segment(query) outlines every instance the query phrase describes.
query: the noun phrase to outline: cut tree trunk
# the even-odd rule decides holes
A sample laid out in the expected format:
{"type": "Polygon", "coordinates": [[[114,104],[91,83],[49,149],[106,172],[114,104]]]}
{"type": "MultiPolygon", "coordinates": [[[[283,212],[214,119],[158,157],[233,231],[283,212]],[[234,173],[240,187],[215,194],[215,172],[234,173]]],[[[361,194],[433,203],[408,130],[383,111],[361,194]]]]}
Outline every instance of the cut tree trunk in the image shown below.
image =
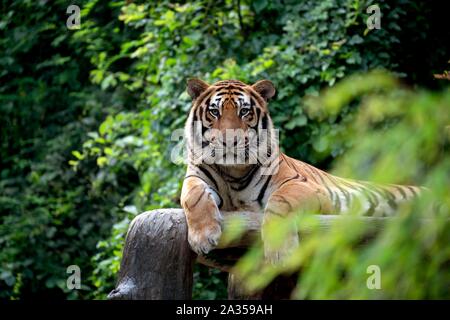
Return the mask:
{"type": "Polygon", "coordinates": [[[127,235],[116,288],[108,295],[108,299],[116,300],[121,299],[143,300],[166,299],[170,300],[183,299],[191,299],[193,280],[193,266],[196,256],[190,249],[187,239],[187,227],[183,211],[175,209],[148,211],[139,215],[133,220],[128,231],[127,235]]]}
{"type": "MultiPolygon", "coordinates": [[[[131,299],[135,300],[174,299],[191,299],[192,295],[193,275],[193,268],[195,260],[202,264],[228,272],[255,239],[259,239],[262,219],[262,214],[251,212],[223,212],[223,230],[236,228],[236,218],[240,220],[245,232],[240,238],[232,242],[226,241],[222,238],[217,248],[205,256],[198,256],[191,251],[187,239],[187,226],[183,209],[161,209],[142,213],[133,220],[128,231],[116,287],[108,296],[108,299],[117,300],[131,299]]],[[[262,292],[251,295],[246,294],[240,287],[233,274],[230,272],[228,284],[228,299],[288,299],[291,291],[295,286],[296,276],[280,276],[262,292]]],[[[326,230],[341,216],[325,215],[318,215],[319,229],[326,230]]],[[[382,228],[385,218],[364,217],[374,230],[378,230],[382,228]]],[[[313,230],[302,230],[302,237],[313,230]]]]}

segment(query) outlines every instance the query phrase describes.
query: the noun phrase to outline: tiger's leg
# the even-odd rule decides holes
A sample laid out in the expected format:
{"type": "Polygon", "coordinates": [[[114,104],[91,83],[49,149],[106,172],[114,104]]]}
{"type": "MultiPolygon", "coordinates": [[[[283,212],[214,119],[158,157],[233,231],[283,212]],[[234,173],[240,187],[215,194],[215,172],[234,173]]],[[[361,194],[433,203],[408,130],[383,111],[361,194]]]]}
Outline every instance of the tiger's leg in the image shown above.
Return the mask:
{"type": "Polygon", "coordinates": [[[218,243],[221,233],[221,225],[222,217],[217,205],[216,197],[213,190],[202,180],[196,177],[189,177],[184,180],[181,196],[181,204],[185,212],[188,228],[188,240],[192,250],[199,254],[205,254],[212,250],[218,243]]]}
{"type": "Polygon", "coordinates": [[[270,232],[270,225],[280,222],[291,214],[314,213],[326,212],[331,209],[331,202],[324,191],[318,187],[316,188],[301,182],[292,181],[284,184],[278,189],[272,193],[268,200],[264,213],[262,232],[262,237],[264,248],[264,252],[266,260],[274,264],[278,262],[289,255],[292,251],[298,247],[299,241],[298,231],[293,225],[291,230],[285,234],[282,244],[276,247],[271,244],[270,237],[266,232],[270,232]]]}

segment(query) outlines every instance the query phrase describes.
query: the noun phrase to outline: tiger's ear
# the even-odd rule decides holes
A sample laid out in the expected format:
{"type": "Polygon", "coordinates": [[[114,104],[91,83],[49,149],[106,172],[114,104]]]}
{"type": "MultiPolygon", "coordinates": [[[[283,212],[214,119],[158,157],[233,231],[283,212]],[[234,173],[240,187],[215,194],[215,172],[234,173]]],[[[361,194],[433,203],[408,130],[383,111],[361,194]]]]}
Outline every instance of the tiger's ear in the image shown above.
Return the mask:
{"type": "Polygon", "coordinates": [[[267,101],[275,95],[276,91],[274,86],[272,82],[268,80],[261,80],[252,85],[252,88],[257,92],[267,101]]]}
{"type": "Polygon", "coordinates": [[[208,89],[209,85],[209,84],[199,79],[196,78],[192,78],[187,80],[187,91],[191,98],[195,100],[198,97],[206,90],[208,89]]]}

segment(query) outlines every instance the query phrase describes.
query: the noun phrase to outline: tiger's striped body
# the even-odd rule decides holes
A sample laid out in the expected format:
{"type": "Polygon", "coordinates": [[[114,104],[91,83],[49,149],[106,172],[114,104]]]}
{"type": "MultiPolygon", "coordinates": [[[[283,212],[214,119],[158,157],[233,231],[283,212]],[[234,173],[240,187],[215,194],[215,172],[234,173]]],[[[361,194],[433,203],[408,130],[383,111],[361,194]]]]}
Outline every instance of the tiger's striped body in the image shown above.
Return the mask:
{"type": "MultiPolygon", "coordinates": [[[[182,190],[181,202],[186,214],[188,225],[189,242],[193,250],[200,254],[209,252],[217,244],[221,234],[221,211],[248,211],[263,212],[265,222],[272,217],[283,217],[295,211],[304,210],[328,214],[339,214],[347,212],[357,200],[362,207],[362,212],[366,215],[389,215],[394,213],[398,204],[414,197],[421,191],[418,187],[393,185],[383,186],[340,178],[329,174],[301,161],[289,157],[272,148],[269,153],[273,155],[265,159],[264,165],[270,164],[274,169],[268,175],[259,159],[251,162],[258,157],[250,151],[245,152],[246,163],[230,164],[216,163],[207,163],[204,157],[194,150],[195,144],[201,144],[203,148],[227,150],[230,140],[222,140],[220,144],[213,134],[207,135],[208,129],[214,129],[227,135],[226,129],[241,130],[245,133],[256,130],[258,137],[235,138],[234,144],[239,149],[239,141],[248,147],[248,140],[265,141],[258,133],[266,129],[271,133],[274,129],[267,107],[267,100],[274,96],[275,90],[268,80],[258,82],[252,86],[233,80],[219,82],[211,86],[200,80],[189,80],[188,91],[194,100],[186,126],[186,136],[188,148],[188,167],[182,190]],[[191,131],[195,121],[199,121],[202,127],[201,134],[196,138],[191,131]]],[[[290,246],[296,246],[297,239],[291,239],[286,243],[290,246]]],[[[269,141],[274,135],[269,135],[269,141]]]]}

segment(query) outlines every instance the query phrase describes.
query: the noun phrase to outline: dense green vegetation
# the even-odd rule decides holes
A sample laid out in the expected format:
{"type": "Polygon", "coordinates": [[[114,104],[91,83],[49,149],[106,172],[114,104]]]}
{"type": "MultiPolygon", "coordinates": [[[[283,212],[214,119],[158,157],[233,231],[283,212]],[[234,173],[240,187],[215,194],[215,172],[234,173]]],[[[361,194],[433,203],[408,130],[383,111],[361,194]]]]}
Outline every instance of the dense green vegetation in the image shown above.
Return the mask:
{"type": "Polygon", "coordinates": [[[373,72],[364,76],[354,75],[327,90],[318,98],[306,98],[308,114],[313,118],[328,119],[336,117],[348,103],[364,97],[351,123],[342,126],[341,134],[332,138],[327,137],[326,149],[331,149],[330,144],[342,140],[352,144],[344,155],[335,161],[333,171],[342,176],[387,184],[392,183],[410,185],[414,183],[430,189],[413,203],[402,204],[398,207],[396,217],[389,221],[381,232],[365,246],[360,246],[361,239],[373,234],[373,226],[351,218],[362,212],[360,203],[355,204],[349,217],[340,221],[328,232],[321,231],[312,211],[292,216],[281,223],[269,226],[271,241],[275,244],[281,243],[288,230],[295,225],[300,231],[312,228],[313,234],[303,238],[299,248],[292,254],[275,265],[263,264],[263,248],[256,245],[237,266],[238,273],[246,279],[247,286],[252,290],[261,288],[278,274],[301,270],[294,298],[325,299],[450,299],[450,277],[449,270],[450,252],[448,246],[450,239],[450,200],[448,188],[450,181],[450,134],[449,130],[450,114],[450,89],[438,94],[421,91],[413,92],[401,87],[394,77],[381,73],[373,72]],[[380,276],[379,289],[369,290],[366,285],[373,267],[378,268],[380,276]]]}
{"type": "MultiPolygon", "coordinates": [[[[0,298],[104,298],[113,287],[128,224],[137,213],[154,208],[179,206],[178,199],[184,168],[168,161],[173,142],[169,141],[173,130],[183,126],[191,101],[185,91],[186,78],[194,76],[210,81],[233,78],[248,82],[266,78],[274,82],[278,91],[270,106],[272,116],[281,133],[282,149],[288,154],[326,169],[333,167],[344,175],[381,181],[421,183],[441,191],[435,198],[443,200],[448,194],[448,132],[441,127],[448,122],[449,98],[446,80],[435,80],[432,75],[446,70],[450,54],[447,44],[450,37],[444,10],[436,5],[412,0],[380,1],[382,29],[366,29],[367,7],[374,1],[358,0],[283,0],[106,1],[90,0],[77,2],[81,9],[81,29],[67,30],[67,1],[1,1],[0,41],[0,298]],[[408,89],[407,93],[389,81],[372,77],[342,84],[325,96],[323,103],[307,99],[351,74],[367,72],[376,68],[390,70],[408,89]],[[69,291],[66,287],[66,267],[79,264],[82,272],[82,290],[69,291]],[[396,150],[388,141],[416,140],[403,151],[404,157],[398,160],[396,150]],[[411,136],[408,129],[417,130],[419,125],[425,136],[411,136]],[[365,100],[364,93],[372,97],[366,108],[360,107],[365,100]],[[352,94],[353,84],[367,83],[352,94]],[[374,124],[376,132],[368,130],[374,124]]],[[[403,252],[411,264],[396,264],[394,270],[400,270],[408,265],[422,270],[410,285],[420,291],[398,296],[388,293],[385,297],[449,297],[441,288],[449,279],[441,278],[443,263],[448,263],[448,224],[437,225],[403,252]],[[416,284],[422,281],[430,281],[429,289],[416,284]],[[433,261],[429,268],[420,269],[425,261],[433,261]],[[434,243],[427,240],[434,229],[434,243]]],[[[332,271],[328,284],[319,287],[315,272],[305,273],[306,290],[297,297],[320,298],[365,296],[353,288],[342,286],[332,271]]],[[[194,298],[224,298],[224,274],[197,267],[194,298]]],[[[408,233],[416,230],[413,222],[398,222],[379,242],[392,239],[386,254],[398,254],[394,246],[410,239],[408,233]]],[[[358,250],[346,270],[371,256],[358,250]]],[[[373,251],[381,252],[385,247],[375,242],[373,251]]],[[[410,221],[415,215],[404,213],[405,220],[410,221]]],[[[256,285],[263,285],[270,275],[263,281],[257,278],[256,285]]],[[[318,253],[325,260],[331,252],[318,253]]],[[[311,263],[316,267],[322,261],[318,258],[311,263]]],[[[337,244],[330,235],[329,245],[337,244]]],[[[392,262],[387,258],[379,264],[392,262]]]]}

